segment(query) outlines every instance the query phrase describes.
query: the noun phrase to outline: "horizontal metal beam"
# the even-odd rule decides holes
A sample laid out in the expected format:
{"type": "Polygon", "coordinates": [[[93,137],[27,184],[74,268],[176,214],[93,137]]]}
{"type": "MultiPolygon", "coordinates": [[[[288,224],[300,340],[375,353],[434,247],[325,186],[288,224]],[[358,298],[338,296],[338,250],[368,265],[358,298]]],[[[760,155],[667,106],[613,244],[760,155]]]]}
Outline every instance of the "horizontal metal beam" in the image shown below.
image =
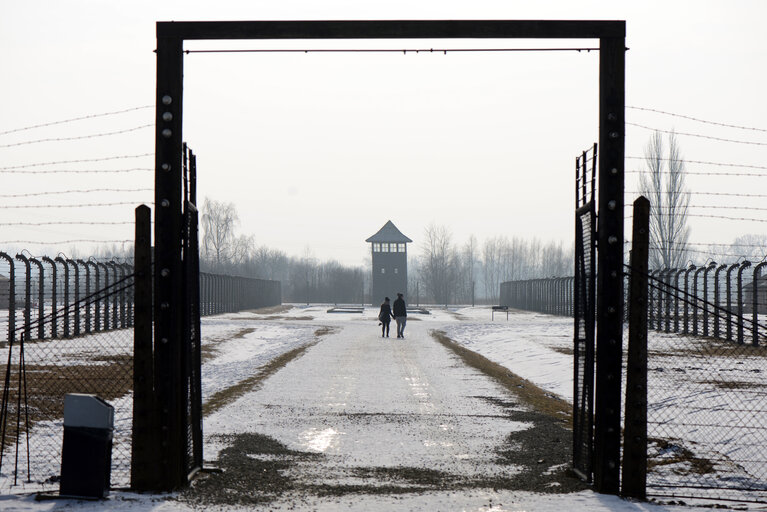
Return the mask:
{"type": "Polygon", "coordinates": [[[365,21],[189,21],[157,23],[157,37],[190,40],[281,39],[409,39],[472,38],[593,39],[617,37],[624,38],[626,32],[625,21],[579,20],[387,20],[365,21]]]}

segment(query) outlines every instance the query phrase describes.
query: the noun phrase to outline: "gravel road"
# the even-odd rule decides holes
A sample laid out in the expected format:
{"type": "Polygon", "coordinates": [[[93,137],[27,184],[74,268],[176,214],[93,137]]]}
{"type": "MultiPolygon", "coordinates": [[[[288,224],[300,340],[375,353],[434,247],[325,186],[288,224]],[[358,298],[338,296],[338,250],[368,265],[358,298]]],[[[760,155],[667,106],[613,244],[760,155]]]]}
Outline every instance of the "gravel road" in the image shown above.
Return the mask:
{"type": "Polygon", "coordinates": [[[205,420],[209,464],[224,470],[199,479],[183,498],[188,503],[312,509],[321,504],[362,501],[381,504],[400,499],[424,499],[429,496],[450,502],[476,495],[489,504],[500,491],[534,491],[544,493],[568,493],[586,488],[568,472],[570,434],[559,420],[537,412],[491,378],[465,364],[450,349],[435,341],[427,331],[434,326],[413,319],[408,323],[405,340],[382,337],[371,321],[348,321],[335,327],[334,331],[268,379],[258,388],[205,420]]]}

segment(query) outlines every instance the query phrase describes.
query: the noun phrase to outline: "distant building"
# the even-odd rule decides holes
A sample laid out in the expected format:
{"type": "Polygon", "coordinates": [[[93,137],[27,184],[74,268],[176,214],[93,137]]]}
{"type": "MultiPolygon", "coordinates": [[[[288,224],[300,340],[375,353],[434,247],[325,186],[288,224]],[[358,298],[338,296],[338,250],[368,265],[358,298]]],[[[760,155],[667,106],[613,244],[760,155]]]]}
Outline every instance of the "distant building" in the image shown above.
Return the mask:
{"type": "Polygon", "coordinates": [[[387,296],[394,302],[397,293],[402,293],[407,301],[407,243],[412,243],[411,239],[402,234],[396,226],[389,220],[379,231],[365,241],[371,243],[372,265],[372,294],[371,301],[373,305],[380,304],[387,296]]]}

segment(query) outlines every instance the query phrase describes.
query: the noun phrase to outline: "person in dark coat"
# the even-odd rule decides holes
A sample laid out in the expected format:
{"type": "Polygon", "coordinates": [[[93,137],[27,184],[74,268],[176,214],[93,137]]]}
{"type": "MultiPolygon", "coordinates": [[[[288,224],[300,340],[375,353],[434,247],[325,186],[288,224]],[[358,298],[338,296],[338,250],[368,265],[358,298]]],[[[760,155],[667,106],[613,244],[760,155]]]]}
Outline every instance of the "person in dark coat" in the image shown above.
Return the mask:
{"type": "Polygon", "coordinates": [[[406,319],[407,315],[406,310],[406,305],[402,293],[398,293],[397,296],[398,298],[394,301],[393,306],[393,315],[395,320],[397,324],[397,338],[404,338],[404,331],[406,323],[406,319]]]}
{"type": "Polygon", "coordinates": [[[394,316],[391,309],[389,297],[385,297],[385,301],[381,304],[378,318],[380,323],[378,324],[382,326],[382,337],[389,337],[390,324],[391,320],[394,316]]]}

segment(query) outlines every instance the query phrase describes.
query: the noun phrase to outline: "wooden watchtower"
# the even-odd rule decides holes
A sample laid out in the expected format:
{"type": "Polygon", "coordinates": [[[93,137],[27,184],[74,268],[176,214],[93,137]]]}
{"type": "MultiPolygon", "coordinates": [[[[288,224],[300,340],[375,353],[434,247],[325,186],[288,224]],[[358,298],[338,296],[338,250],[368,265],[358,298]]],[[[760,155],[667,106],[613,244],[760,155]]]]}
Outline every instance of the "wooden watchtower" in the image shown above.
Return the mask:
{"type": "Polygon", "coordinates": [[[402,293],[407,301],[407,244],[413,241],[400,232],[398,228],[389,220],[379,231],[365,241],[371,243],[372,265],[372,294],[371,301],[373,305],[383,302],[384,297],[389,297],[393,303],[398,293],[402,293]]]}

